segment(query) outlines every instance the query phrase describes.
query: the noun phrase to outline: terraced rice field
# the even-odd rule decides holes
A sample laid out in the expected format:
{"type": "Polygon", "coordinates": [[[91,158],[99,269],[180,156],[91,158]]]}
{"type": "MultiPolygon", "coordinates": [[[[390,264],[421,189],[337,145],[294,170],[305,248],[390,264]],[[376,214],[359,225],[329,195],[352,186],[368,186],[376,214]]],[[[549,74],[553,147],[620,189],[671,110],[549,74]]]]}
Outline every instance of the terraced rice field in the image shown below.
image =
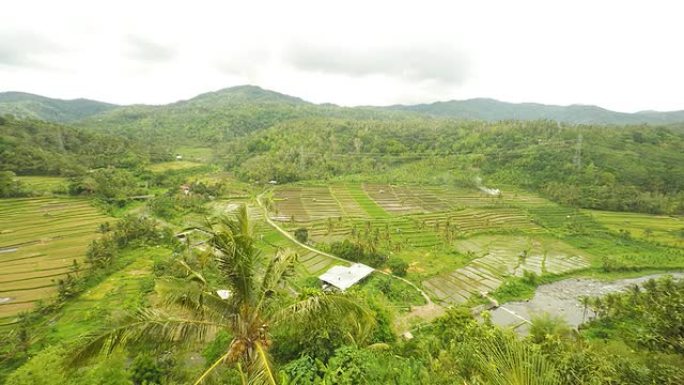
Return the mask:
{"type": "Polygon", "coordinates": [[[278,248],[288,248],[294,250],[299,255],[299,262],[297,269],[302,276],[316,276],[320,275],[335,265],[343,265],[343,263],[323,255],[298,246],[274,229],[263,222],[260,222],[256,229],[257,236],[260,239],[262,252],[274,254],[278,248]]]}
{"type": "Polygon", "coordinates": [[[67,273],[74,260],[82,261],[89,242],[98,236],[96,230],[99,224],[110,219],[101,214],[85,200],[60,198],[32,198],[30,199],[0,199],[0,268],[0,318],[8,317],[32,308],[36,301],[50,297],[55,291],[53,280],[67,273]]]}
{"type": "Polygon", "coordinates": [[[611,230],[617,232],[621,230],[627,231],[631,236],[654,241],[678,247],[684,246],[684,218],[634,213],[616,212],[589,210],[583,210],[591,217],[611,230]]]}
{"type": "Polygon", "coordinates": [[[341,216],[347,218],[372,218],[377,219],[414,214],[443,212],[461,210],[465,208],[488,208],[517,206],[532,207],[548,205],[548,201],[527,193],[516,191],[506,192],[500,197],[494,197],[473,189],[464,189],[444,187],[408,186],[398,186],[382,184],[346,184],[348,185],[279,187],[275,190],[276,210],[274,218],[283,221],[290,221],[293,217],[296,222],[305,223],[309,221],[341,216]]]}
{"type": "Polygon", "coordinates": [[[378,247],[410,263],[410,278],[422,282],[423,286],[435,298],[445,303],[462,303],[474,293],[494,291],[508,276],[521,276],[526,269],[540,275],[546,273],[557,274],[588,267],[591,256],[549,236],[551,231],[569,229],[606,230],[586,213],[553,204],[542,198],[525,192],[504,188],[502,196],[492,196],[475,189],[423,186],[398,186],[382,184],[348,184],[325,187],[303,186],[278,188],[275,193],[279,213],[271,216],[292,231],[298,227],[307,227],[311,241],[328,243],[349,238],[376,239],[378,247]]]}
{"type": "Polygon", "coordinates": [[[439,300],[445,303],[459,303],[464,302],[472,295],[477,293],[494,291],[508,276],[521,276],[525,270],[533,272],[539,275],[546,273],[558,274],[588,267],[591,262],[587,254],[557,240],[537,237],[511,236],[478,236],[459,242],[457,246],[461,252],[472,254],[478,257],[466,266],[457,270],[439,275],[423,282],[424,288],[439,300]]]}
{"type": "Polygon", "coordinates": [[[173,161],[157,163],[149,165],[148,169],[153,172],[162,172],[172,170],[178,170],[195,168],[200,167],[205,165],[197,162],[188,161],[184,161],[173,161]]]}
{"type": "MultiPolygon", "coordinates": [[[[500,202],[477,191],[456,190],[451,192],[446,188],[411,186],[396,186],[372,184],[359,185],[335,185],[328,187],[284,187],[276,190],[277,211],[271,218],[281,221],[292,230],[301,226],[307,227],[313,240],[319,242],[330,242],[348,237],[356,229],[362,229],[370,226],[370,231],[379,231],[388,240],[388,244],[411,247],[430,247],[449,242],[452,238],[469,236],[484,232],[510,232],[543,233],[544,229],[533,222],[533,218],[524,209],[500,202]],[[464,203],[472,204],[465,209],[464,203]],[[453,201],[448,200],[449,195],[453,201]]],[[[535,200],[527,197],[527,201],[535,200]]]]}
{"type": "Polygon", "coordinates": [[[572,229],[578,231],[606,231],[605,227],[596,221],[589,215],[582,211],[571,208],[561,206],[554,204],[548,204],[546,205],[529,208],[529,212],[535,222],[544,227],[556,230],[568,230],[572,229]]]}
{"type": "Polygon", "coordinates": [[[66,188],[68,183],[67,179],[63,177],[49,176],[20,176],[16,178],[30,190],[40,192],[51,192],[57,189],[66,188]]]}
{"type": "Polygon", "coordinates": [[[545,230],[533,222],[532,218],[524,211],[516,208],[490,208],[486,209],[476,208],[467,208],[459,211],[434,213],[417,215],[412,218],[421,221],[426,226],[438,229],[443,229],[450,227],[457,231],[460,236],[469,236],[484,232],[494,232],[492,231],[509,232],[541,233],[545,230]]]}

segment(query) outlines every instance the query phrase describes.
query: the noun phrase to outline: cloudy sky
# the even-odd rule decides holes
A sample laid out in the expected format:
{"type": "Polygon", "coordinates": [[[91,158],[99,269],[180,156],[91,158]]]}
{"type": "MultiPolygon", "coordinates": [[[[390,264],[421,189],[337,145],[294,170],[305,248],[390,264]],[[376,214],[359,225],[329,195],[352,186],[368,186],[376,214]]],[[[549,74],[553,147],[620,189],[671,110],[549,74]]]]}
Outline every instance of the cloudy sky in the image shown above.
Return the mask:
{"type": "Polygon", "coordinates": [[[18,90],[62,98],[84,97],[116,103],[167,103],[217,89],[242,84],[253,84],[316,102],[329,102],[345,105],[381,105],[479,97],[490,97],[513,102],[532,101],[553,104],[595,104],[621,111],[684,109],[684,7],[681,1],[579,0],[566,1],[496,0],[472,1],[240,1],[51,1],[23,0],[4,3],[0,35],[0,91],[18,90]]]}

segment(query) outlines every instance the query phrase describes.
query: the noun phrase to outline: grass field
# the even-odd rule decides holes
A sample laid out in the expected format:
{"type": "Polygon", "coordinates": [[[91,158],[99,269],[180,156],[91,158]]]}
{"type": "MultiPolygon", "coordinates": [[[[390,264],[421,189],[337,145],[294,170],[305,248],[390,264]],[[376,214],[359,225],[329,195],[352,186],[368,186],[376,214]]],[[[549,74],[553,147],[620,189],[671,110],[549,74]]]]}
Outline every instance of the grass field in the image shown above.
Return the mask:
{"type": "Polygon", "coordinates": [[[97,226],[109,219],[89,204],[87,200],[59,198],[32,198],[30,199],[8,199],[0,200],[0,275],[0,297],[5,299],[0,305],[0,318],[8,317],[32,308],[36,301],[50,297],[55,293],[53,280],[67,273],[74,260],[82,261],[88,244],[99,235],[96,232],[97,226]]]}
{"type": "Polygon", "coordinates": [[[212,148],[202,147],[179,147],[176,152],[183,157],[183,159],[190,161],[199,162],[205,163],[210,161],[212,157],[214,152],[212,148]]]}
{"type": "Polygon", "coordinates": [[[15,179],[17,179],[31,191],[40,192],[52,192],[57,189],[66,189],[68,183],[67,178],[54,176],[19,176],[15,179]]]}
{"type": "Polygon", "coordinates": [[[148,169],[153,172],[163,172],[173,170],[179,170],[190,169],[204,166],[205,164],[191,161],[180,160],[182,161],[173,161],[157,163],[152,164],[148,166],[148,169]]]}
{"type": "Polygon", "coordinates": [[[142,305],[145,300],[145,292],[152,290],[154,279],[152,268],[154,261],[169,257],[173,251],[163,248],[141,248],[134,250],[128,250],[119,257],[120,263],[127,266],[109,276],[97,285],[89,289],[65,305],[58,318],[51,319],[51,325],[44,330],[45,337],[52,342],[71,340],[105,325],[109,317],[115,317],[125,311],[132,311],[142,305]]]}
{"type": "Polygon", "coordinates": [[[613,231],[618,232],[622,230],[627,231],[630,236],[647,240],[680,247],[684,247],[684,218],[643,214],[639,213],[611,212],[607,211],[583,210],[597,221],[613,231]]]}

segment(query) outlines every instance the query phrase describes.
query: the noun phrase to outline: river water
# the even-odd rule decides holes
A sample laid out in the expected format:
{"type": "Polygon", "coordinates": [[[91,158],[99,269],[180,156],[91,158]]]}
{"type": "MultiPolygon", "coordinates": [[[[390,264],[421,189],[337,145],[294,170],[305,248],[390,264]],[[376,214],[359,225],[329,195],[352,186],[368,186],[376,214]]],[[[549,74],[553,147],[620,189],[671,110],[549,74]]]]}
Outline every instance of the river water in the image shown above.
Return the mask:
{"type": "MultiPolygon", "coordinates": [[[[595,297],[614,292],[623,291],[635,284],[642,284],[652,278],[656,278],[666,275],[670,275],[677,279],[684,279],[684,272],[663,274],[655,274],[634,278],[623,279],[611,281],[602,281],[586,278],[572,278],[544,285],[538,287],[533,298],[527,301],[519,301],[502,304],[499,308],[491,311],[492,320],[496,325],[514,327],[522,334],[527,334],[529,324],[525,323],[522,319],[529,320],[536,315],[544,312],[562,316],[571,327],[575,328],[584,322],[585,314],[584,306],[580,303],[579,299],[584,296],[595,297]]],[[[593,315],[590,309],[586,313],[587,319],[593,315]]]]}

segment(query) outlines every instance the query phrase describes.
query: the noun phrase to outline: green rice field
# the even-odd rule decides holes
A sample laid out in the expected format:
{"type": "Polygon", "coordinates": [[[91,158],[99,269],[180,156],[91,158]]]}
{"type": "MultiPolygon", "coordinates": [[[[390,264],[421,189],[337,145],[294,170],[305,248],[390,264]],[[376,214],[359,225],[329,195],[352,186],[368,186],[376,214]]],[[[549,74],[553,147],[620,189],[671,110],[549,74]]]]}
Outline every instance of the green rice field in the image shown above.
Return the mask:
{"type": "Polygon", "coordinates": [[[155,172],[162,172],[174,170],[179,170],[190,169],[204,166],[204,164],[196,162],[183,160],[173,161],[157,163],[152,164],[147,167],[150,171],[155,172]]]}
{"type": "Polygon", "coordinates": [[[69,271],[74,260],[82,261],[89,242],[99,236],[96,232],[97,226],[109,219],[83,199],[45,198],[7,199],[0,200],[0,280],[0,319],[31,309],[37,301],[48,298],[55,293],[54,280],[63,276],[69,271]]]}
{"type": "Polygon", "coordinates": [[[611,230],[616,232],[625,231],[631,236],[674,246],[680,247],[684,247],[684,218],[678,217],[664,216],[635,213],[586,210],[586,212],[597,221],[611,230]]]}
{"type": "MultiPolygon", "coordinates": [[[[269,215],[290,231],[302,226],[309,230],[309,239],[314,243],[329,243],[346,239],[375,239],[380,250],[388,252],[390,257],[400,258],[409,263],[408,278],[421,285],[435,299],[444,303],[458,303],[466,301],[474,294],[493,291],[509,277],[520,276],[527,270],[538,275],[560,275],[601,265],[602,257],[611,256],[610,248],[626,258],[644,259],[644,266],[653,256],[635,245],[611,245],[614,230],[625,229],[641,237],[647,227],[650,239],[680,247],[682,226],[679,218],[649,216],[640,214],[587,211],[560,206],[528,192],[504,189],[501,196],[493,197],[478,190],[451,187],[374,184],[334,184],[329,186],[311,185],[278,186],[274,191],[275,208],[269,215]],[[573,234],[585,234],[596,241],[577,243],[573,234]]],[[[668,266],[674,264],[662,252],[661,263],[668,266]]],[[[315,267],[310,273],[321,271],[315,267]]]]}
{"type": "Polygon", "coordinates": [[[54,176],[19,176],[15,179],[17,179],[25,186],[31,191],[40,192],[52,192],[57,189],[66,189],[68,183],[67,178],[54,176]]]}

